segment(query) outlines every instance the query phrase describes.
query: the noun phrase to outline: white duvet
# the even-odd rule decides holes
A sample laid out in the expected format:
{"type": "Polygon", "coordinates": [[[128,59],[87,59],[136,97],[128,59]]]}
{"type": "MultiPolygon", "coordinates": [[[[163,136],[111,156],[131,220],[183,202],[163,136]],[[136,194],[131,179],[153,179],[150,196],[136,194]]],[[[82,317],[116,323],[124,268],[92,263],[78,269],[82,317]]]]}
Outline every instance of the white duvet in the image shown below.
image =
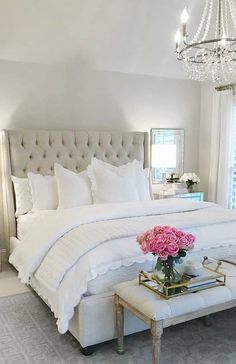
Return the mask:
{"type": "Polygon", "coordinates": [[[236,213],[222,208],[216,205],[209,203],[172,199],[168,200],[115,204],[82,206],[78,208],[48,212],[44,215],[40,214],[28,230],[21,245],[15,249],[10,258],[10,262],[19,270],[19,277],[23,282],[27,283],[32,275],[45,289],[48,293],[46,298],[58,320],[58,330],[62,333],[67,332],[69,320],[73,317],[74,309],[87,289],[88,282],[97,276],[124,265],[130,265],[136,262],[143,262],[153,257],[143,255],[136,241],[136,235],[156,225],[171,225],[191,232],[197,236],[195,251],[197,252],[222,247],[236,246],[236,213]]]}

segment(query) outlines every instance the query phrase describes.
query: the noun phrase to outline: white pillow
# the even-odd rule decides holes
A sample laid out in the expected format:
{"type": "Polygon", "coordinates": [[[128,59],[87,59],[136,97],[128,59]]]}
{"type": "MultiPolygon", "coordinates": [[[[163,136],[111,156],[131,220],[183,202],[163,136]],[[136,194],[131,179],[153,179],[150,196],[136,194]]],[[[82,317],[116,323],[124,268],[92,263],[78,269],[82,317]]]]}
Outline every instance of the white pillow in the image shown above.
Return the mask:
{"type": "Polygon", "coordinates": [[[146,201],[151,200],[150,189],[150,173],[149,169],[143,169],[143,163],[139,161],[135,160],[133,162],[129,163],[126,165],[119,167],[122,168],[126,168],[130,165],[133,165],[135,169],[136,177],[136,184],[140,201],[146,201]]]}
{"type": "Polygon", "coordinates": [[[91,165],[88,166],[88,175],[91,181],[91,186],[93,199],[94,203],[109,203],[134,201],[138,201],[139,197],[138,192],[136,186],[136,176],[135,169],[131,164],[129,168],[125,168],[115,167],[110,165],[95,158],[92,158],[91,165]]]}
{"type": "Polygon", "coordinates": [[[28,180],[27,178],[21,178],[13,176],[12,177],[12,181],[14,186],[15,198],[16,209],[15,213],[16,217],[25,214],[31,210],[33,205],[32,201],[32,197],[28,180]]]}
{"type": "Polygon", "coordinates": [[[138,200],[143,201],[151,200],[150,187],[150,176],[149,169],[143,169],[143,163],[139,161],[135,160],[119,167],[116,167],[112,165],[95,158],[92,158],[91,164],[96,163],[97,166],[102,168],[106,168],[111,171],[118,174],[131,168],[135,169],[134,170],[136,183],[135,181],[135,183],[138,195],[138,200]]]}
{"type": "Polygon", "coordinates": [[[146,188],[148,192],[147,193],[147,200],[152,200],[154,199],[152,189],[152,176],[149,168],[145,168],[144,171],[144,175],[146,188]]]}
{"type": "Polygon", "coordinates": [[[58,207],[59,209],[63,209],[92,204],[91,185],[87,172],[88,171],[84,171],[78,174],[66,169],[55,162],[54,167],[55,174],[58,190],[58,198],[59,202],[58,207]]]}
{"type": "Polygon", "coordinates": [[[28,175],[29,183],[32,196],[33,206],[33,210],[47,210],[56,209],[58,206],[58,196],[56,180],[54,176],[44,176],[39,174],[35,174],[30,172],[28,175]]]}

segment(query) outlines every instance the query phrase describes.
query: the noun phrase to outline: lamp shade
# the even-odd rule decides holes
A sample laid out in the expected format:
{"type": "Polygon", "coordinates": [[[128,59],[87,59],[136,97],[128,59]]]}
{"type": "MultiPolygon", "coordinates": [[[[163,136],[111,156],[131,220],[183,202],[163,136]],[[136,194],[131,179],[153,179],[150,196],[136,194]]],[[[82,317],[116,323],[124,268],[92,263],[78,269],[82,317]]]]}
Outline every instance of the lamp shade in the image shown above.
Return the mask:
{"type": "Polygon", "coordinates": [[[165,169],[172,168],[176,168],[176,164],[177,156],[176,151],[177,153],[177,148],[176,144],[153,144],[152,147],[152,161],[151,159],[152,168],[160,168],[165,169]]]}

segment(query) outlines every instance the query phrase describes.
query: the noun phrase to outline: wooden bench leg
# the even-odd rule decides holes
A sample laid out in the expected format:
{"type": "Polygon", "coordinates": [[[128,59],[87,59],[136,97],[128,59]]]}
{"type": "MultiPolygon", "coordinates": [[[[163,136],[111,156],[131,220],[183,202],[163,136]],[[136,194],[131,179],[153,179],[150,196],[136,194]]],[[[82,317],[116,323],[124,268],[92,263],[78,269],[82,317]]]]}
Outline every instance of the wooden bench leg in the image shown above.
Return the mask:
{"type": "Polygon", "coordinates": [[[160,364],[160,360],[161,344],[161,338],[163,331],[163,327],[162,322],[153,321],[152,319],[151,324],[152,343],[152,364],[160,364]]]}
{"type": "Polygon", "coordinates": [[[119,303],[119,298],[116,294],[115,296],[115,300],[116,316],[116,324],[118,341],[118,345],[117,350],[118,354],[122,355],[124,352],[124,310],[123,306],[119,303]]]}

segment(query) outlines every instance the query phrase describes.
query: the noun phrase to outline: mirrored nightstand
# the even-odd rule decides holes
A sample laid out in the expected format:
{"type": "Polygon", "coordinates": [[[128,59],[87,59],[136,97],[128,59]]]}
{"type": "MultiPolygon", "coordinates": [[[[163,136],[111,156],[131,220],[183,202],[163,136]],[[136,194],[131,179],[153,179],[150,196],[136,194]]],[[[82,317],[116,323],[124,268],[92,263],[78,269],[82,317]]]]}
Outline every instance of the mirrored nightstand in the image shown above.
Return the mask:
{"type": "Polygon", "coordinates": [[[170,194],[167,190],[167,192],[163,194],[164,193],[154,193],[154,199],[158,199],[175,198],[180,198],[192,200],[197,201],[204,201],[204,192],[183,193],[181,193],[170,194]]]}

